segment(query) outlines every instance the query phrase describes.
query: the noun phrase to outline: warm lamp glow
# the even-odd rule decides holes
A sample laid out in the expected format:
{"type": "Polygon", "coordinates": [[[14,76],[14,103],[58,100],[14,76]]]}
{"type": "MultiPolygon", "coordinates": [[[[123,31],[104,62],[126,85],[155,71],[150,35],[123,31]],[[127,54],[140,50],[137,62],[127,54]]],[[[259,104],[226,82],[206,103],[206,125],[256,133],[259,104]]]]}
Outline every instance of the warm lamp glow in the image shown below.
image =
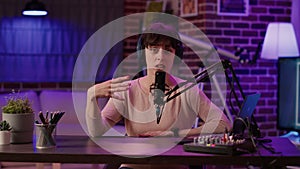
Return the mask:
{"type": "Polygon", "coordinates": [[[270,23],[267,28],[266,34],[265,36],[261,54],[261,58],[268,59],[277,59],[280,57],[298,57],[299,55],[299,51],[297,42],[293,26],[291,23],[270,23]]]}

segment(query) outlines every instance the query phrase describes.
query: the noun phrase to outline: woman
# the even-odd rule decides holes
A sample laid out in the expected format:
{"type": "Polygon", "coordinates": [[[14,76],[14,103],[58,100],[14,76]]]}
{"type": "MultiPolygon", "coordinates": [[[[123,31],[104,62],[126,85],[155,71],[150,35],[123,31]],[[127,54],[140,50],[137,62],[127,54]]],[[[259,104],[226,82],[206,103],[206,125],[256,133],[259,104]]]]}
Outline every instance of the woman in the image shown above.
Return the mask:
{"type": "Polygon", "coordinates": [[[223,133],[226,129],[230,130],[231,126],[230,122],[220,109],[209,100],[203,92],[199,90],[196,86],[190,89],[166,103],[162,111],[162,115],[159,123],[157,123],[156,111],[153,101],[153,93],[149,90],[155,81],[155,73],[158,71],[166,72],[165,81],[166,87],[171,89],[184,80],[172,75],[171,72],[176,55],[180,55],[181,45],[177,31],[171,26],[160,23],[154,23],[147,28],[142,35],[140,40],[142,52],[145,57],[147,68],[147,74],[143,77],[130,81],[129,76],[120,77],[97,84],[88,89],[86,116],[89,132],[92,137],[100,136],[117,123],[124,117],[126,132],[128,136],[140,136],[144,137],[163,136],[178,136],[182,137],[189,136],[198,135],[202,133],[223,133]],[[98,107],[97,98],[105,98],[110,98],[107,104],[102,110],[98,107]],[[191,127],[197,116],[203,121],[203,125],[193,128],[191,127]]]}

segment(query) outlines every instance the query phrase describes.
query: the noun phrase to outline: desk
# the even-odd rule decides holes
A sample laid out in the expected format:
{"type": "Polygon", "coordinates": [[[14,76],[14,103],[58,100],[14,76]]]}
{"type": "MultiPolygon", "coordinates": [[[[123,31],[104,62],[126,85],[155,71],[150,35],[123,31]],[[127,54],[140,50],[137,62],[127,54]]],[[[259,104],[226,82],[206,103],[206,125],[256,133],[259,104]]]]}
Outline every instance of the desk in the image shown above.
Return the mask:
{"type": "MultiPolygon", "coordinates": [[[[62,163],[75,163],[106,164],[117,165],[123,163],[146,164],[173,164],[196,165],[206,164],[223,165],[243,165],[248,164],[258,166],[267,166],[272,163],[275,166],[300,165],[300,151],[286,138],[280,138],[276,137],[272,138],[271,146],[278,152],[282,154],[273,154],[260,146],[257,153],[251,154],[247,154],[235,156],[211,154],[207,154],[188,152],[184,152],[182,145],[176,145],[167,151],[157,155],[137,158],[137,154],[132,154],[128,153],[123,155],[118,155],[109,152],[99,146],[86,136],[57,136],[57,147],[52,149],[45,149],[40,150],[35,148],[34,144],[13,144],[2,146],[0,146],[0,157],[1,161],[14,162],[62,163]]],[[[106,141],[110,141],[118,143],[121,145],[125,145],[131,141],[129,137],[108,137],[106,138],[100,138],[106,141]]],[[[142,143],[145,138],[134,138],[135,140],[139,139],[142,143]]],[[[121,154],[125,151],[120,150],[121,154]]]]}

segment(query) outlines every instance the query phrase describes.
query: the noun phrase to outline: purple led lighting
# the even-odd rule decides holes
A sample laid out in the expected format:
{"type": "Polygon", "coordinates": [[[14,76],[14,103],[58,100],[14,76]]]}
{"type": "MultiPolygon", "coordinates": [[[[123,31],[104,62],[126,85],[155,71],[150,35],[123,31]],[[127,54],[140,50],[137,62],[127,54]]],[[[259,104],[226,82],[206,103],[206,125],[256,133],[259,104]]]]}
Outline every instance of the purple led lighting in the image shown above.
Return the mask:
{"type": "Polygon", "coordinates": [[[39,0],[31,0],[33,1],[28,2],[25,7],[22,13],[23,15],[30,16],[43,16],[47,15],[47,11],[44,4],[43,3],[38,1],[39,0]]]}

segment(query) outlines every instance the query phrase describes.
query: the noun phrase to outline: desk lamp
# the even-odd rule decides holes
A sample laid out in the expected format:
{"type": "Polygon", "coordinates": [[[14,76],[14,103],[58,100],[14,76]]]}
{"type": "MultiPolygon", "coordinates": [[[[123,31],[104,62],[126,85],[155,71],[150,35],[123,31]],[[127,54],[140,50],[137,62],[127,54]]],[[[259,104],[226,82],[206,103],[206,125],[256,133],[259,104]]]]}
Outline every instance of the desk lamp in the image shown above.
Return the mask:
{"type": "Polygon", "coordinates": [[[276,60],[280,57],[298,57],[299,55],[299,51],[295,34],[294,29],[292,23],[275,22],[273,23],[269,23],[264,40],[261,54],[261,58],[266,59],[276,60]]]}

